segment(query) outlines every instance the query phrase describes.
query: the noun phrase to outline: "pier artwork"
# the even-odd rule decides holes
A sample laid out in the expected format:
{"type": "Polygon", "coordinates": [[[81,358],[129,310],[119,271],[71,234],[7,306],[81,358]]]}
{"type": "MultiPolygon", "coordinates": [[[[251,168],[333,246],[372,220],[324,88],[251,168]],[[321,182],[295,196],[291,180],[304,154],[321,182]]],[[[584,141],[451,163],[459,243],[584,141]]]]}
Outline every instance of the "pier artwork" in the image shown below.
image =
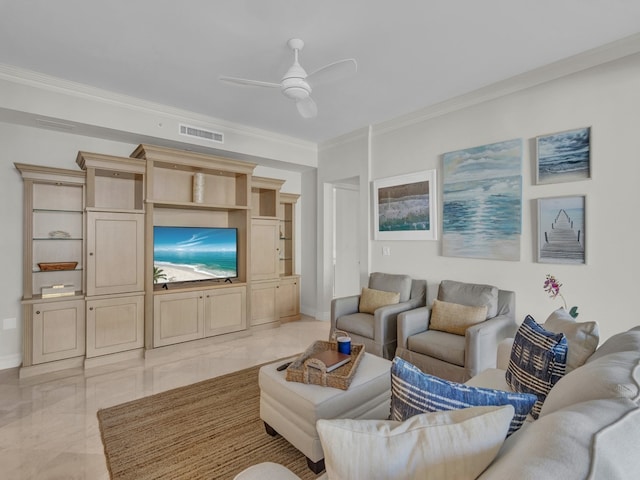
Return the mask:
{"type": "Polygon", "coordinates": [[[585,258],[584,237],[584,233],[580,229],[574,228],[574,222],[569,215],[564,209],[560,209],[550,226],[550,229],[544,231],[544,242],[540,251],[540,255],[541,259],[563,261],[574,263],[583,263],[585,258]]]}

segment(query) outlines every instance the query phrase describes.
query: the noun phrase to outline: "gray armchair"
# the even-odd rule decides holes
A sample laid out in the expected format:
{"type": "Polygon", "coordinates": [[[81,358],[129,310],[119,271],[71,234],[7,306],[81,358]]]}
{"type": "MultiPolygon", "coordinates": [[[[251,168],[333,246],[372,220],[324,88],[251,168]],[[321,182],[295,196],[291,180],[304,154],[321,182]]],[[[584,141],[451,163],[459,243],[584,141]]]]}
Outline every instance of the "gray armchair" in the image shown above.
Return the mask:
{"type": "Polygon", "coordinates": [[[370,275],[368,288],[388,292],[399,292],[399,303],[388,305],[375,309],[373,314],[359,312],[360,295],[332,299],[331,308],[331,317],[330,340],[336,330],[344,331],[348,333],[354,343],[360,343],[365,345],[365,351],[389,359],[394,358],[397,342],[397,317],[399,313],[426,305],[426,281],[413,279],[409,276],[375,272],[370,275]]]}
{"type": "Polygon", "coordinates": [[[513,336],[518,328],[515,322],[515,292],[500,290],[493,286],[473,284],[445,280],[440,283],[437,299],[446,302],[474,307],[487,305],[487,319],[466,328],[463,335],[430,329],[431,307],[425,307],[401,313],[398,317],[398,342],[396,355],[412,363],[425,372],[448,380],[462,383],[486,369],[495,367],[497,346],[502,339],[513,336]]]}

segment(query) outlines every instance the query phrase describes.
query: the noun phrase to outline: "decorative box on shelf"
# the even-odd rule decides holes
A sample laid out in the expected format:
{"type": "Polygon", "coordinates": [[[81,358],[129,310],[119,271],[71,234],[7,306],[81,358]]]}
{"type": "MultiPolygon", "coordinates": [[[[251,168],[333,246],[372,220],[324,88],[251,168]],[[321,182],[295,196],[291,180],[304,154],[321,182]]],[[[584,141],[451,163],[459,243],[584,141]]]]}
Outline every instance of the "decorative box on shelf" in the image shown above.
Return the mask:
{"type": "Polygon", "coordinates": [[[55,285],[44,287],[42,287],[42,298],[49,298],[65,296],[73,296],[75,293],[75,285],[65,285],[61,284],[59,285],[55,285]]]}

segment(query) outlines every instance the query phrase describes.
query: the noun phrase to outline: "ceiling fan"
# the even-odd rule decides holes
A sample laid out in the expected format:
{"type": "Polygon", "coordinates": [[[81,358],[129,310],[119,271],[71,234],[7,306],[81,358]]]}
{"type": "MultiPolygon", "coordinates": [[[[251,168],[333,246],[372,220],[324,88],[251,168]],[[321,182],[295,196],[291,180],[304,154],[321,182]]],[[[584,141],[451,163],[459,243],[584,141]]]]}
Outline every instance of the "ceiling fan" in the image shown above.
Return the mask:
{"type": "Polygon", "coordinates": [[[294,52],[294,62],[281,79],[280,83],[276,83],[226,76],[219,76],[220,81],[236,85],[264,87],[269,88],[279,88],[286,97],[295,101],[298,111],[303,118],[312,118],[317,116],[317,105],[311,97],[312,88],[323,83],[340,79],[357,72],[357,61],[352,58],[340,60],[326,65],[308,74],[299,63],[298,59],[299,53],[304,47],[304,41],[295,38],[289,40],[287,44],[294,52]]]}

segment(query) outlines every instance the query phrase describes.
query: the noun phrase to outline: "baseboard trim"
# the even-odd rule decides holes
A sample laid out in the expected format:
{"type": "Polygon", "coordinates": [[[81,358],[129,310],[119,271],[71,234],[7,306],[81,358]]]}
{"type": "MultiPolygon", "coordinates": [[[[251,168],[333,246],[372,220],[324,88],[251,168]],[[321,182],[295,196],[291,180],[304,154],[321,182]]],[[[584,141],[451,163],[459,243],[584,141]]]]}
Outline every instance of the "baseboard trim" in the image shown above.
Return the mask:
{"type": "Polygon", "coordinates": [[[22,358],[21,354],[13,354],[9,355],[0,356],[0,370],[18,367],[22,364],[22,358]]]}

